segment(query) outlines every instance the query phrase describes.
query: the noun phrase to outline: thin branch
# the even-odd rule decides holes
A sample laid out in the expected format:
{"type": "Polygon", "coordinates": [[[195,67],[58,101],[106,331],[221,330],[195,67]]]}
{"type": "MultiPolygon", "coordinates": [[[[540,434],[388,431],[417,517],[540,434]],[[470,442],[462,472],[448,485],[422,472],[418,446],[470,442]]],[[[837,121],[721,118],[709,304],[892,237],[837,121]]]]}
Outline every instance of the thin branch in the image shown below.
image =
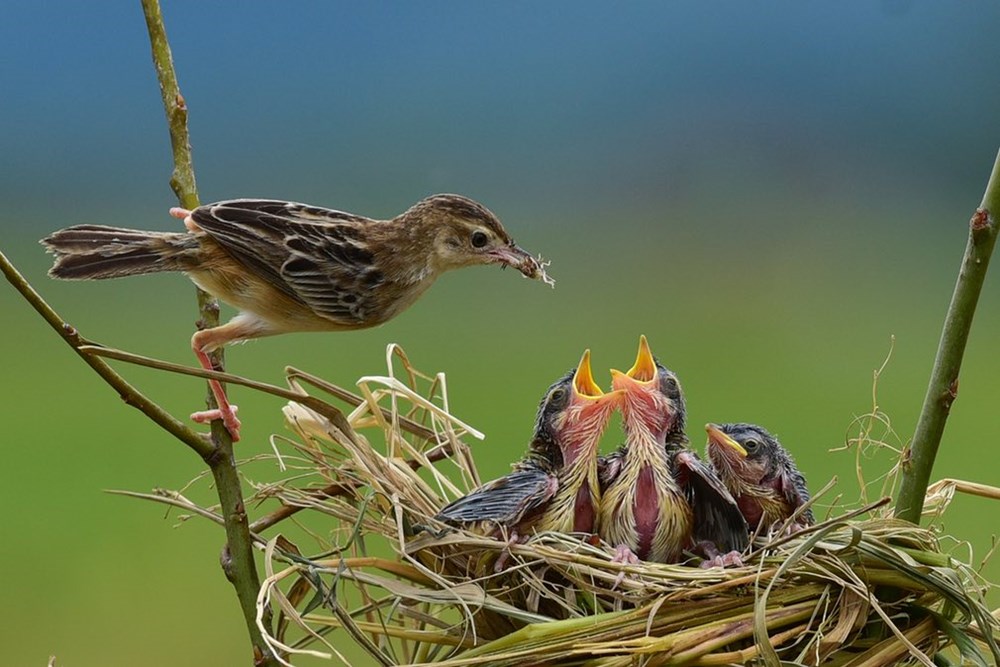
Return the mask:
{"type": "MultiPolygon", "coordinates": [[[[235,588],[253,646],[255,665],[276,665],[280,663],[264,640],[257,622],[256,600],[260,582],[254,559],[252,543],[239,476],[237,472],[231,437],[221,420],[214,420],[211,426],[215,455],[207,460],[212,472],[220,502],[220,511],[225,522],[226,541],[221,560],[226,575],[235,588]]],[[[141,0],[148,29],[153,61],[156,70],[168,123],[173,155],[174,169],[170,183],[181,205],[189,210],[198,206],[198,198],[187,121],[187,106],[178,86],[170,49],[158,0],[141,0]]],[[[219,325],[219,307],[217,301],[199,288],[197,295],[200,316],[199,327],[210,328],[219,325]]],[[[219,370],[224,369],[222,349],[210,356],[219,370]]],[[[262,626],[270,629],[270,614],[266,613],[262,626]]],[[[207,402],[210,408],[217,407],[209,391],[207,402]]]]}
{"type": "MultiPolygon", "coordinates": [[[[265,393],[298,402],[330,419],[329,404],[297,389],[288,389],[225,372],[210,370],[173,363],[93,343],[89,343],[80,347],[81,351],[101,357],[114,359],[137,365],[175,373],[208,379],[214,379],[230,384],[244,386],[265,393]]],[[[428,440],[436,440],[436,432],[406,417],[398,416],[400,428],[420,438],[428,440]]],[[[340,387],[326,383],[321,388],[354,407],[358,406],[366,401],[360,396],[340,387]]],[[[385,419],[392,419],[392,413],[385,408],[380,408],[385,419]]],[[[293,369],[296,377],[313,377],[293,369]]]]}
{"type": "MultiPolygon", "coordinates": [[[[306,495],[317,501],[321,501],[336,497],[350,497],[354,495],[362,484],[348,480],[337,482],[318,489],[305,491],[306,495]]],[[[252,532],[259,533],[292,516],[302,510],[307,509],[307,505],[292,505],[284,504],[279,508],[256,520],[249,526],[252,532]]]]}
{"type": "Polygon", "coordinates": [[[172,148],[174,168],[171,178],[170,184],[182,207],[189,209],[195,209],[199,203],[193,165],[193,159],[187,123],[187,108],[185,100],[181,94],[173,64],[172,56],[158,0],[142,0],[142,4],[150,39],[153,61],[161,91],[162,100],[166,112],[172,148]]]}
{"type": "Polygon", "coordinates": [[[215,448],[205,437],[174,417],[135,388],[104,361],[87,353],[82,349],[87,342],[77,331],[52,309],[27,281],[1,251],[0,254],[0,269],[8,281],[85,362],[108,384],[115,389],[125,403],[137,409],[162,428],[195,451],[202,459],[208,461],[215,455],[215,448]]]}
{"type": "MultiPolygon", "coordinates": [[[[224,519],[217,513],[197,505],[176,492],[157,488],[154,493],[146,493],[126,490],[106,489],[105,492],[109,494],[152,501],[181,509],[209,520],[224,527],[224,519]]],[[[266,541],[259,537],[259,542],[262,546],[266,545],[266,541]]]]}
{"type": "Polygon", "coordinates": [[[961,364],[976,308],[998,233],[998,222],[993,215],[1000,214],[1000,154],[999,152],[981,204],[971,219],[968,240],[959,275],[945,320],[928,388],[908,455],[904,460],[902,478],[895,506],[895,516],[919,524],[934,462],[952,404],[957,397],[961,364]]]}

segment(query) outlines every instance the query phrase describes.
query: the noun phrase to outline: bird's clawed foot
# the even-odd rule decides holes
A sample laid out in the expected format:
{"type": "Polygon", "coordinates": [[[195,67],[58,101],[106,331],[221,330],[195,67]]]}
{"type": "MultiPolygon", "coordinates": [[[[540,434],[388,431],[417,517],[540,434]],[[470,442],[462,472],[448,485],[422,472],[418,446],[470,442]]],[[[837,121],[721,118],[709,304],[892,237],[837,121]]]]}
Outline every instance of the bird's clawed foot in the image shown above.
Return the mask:
{"type": "Polygon", "coordinates": [[[523,542],[527,538],[522,538],[516,531],[512,531],[508,540],[504,548],[501,552],[494,566],[494,572],[499,573],[504,570],[511,555],[511,548],[515,545],[523,542]]]}
{"type": "Polygon", "coordinates": [[[191,217],[191,211],[181,207],[173,207],[169,209],[169,213],[172,217],[183,220],[186,228],[191,232],[196,232],[202,229],[195,223],[191,217]]]}
{"type": "Polygon", "coordinates": [[[713,542],[707,541],[699,542],[697,546],[705,555],[707,558],[700,563],[701,568],[706,569],[716,567],[739,567],[743,566],[742,553],[735,550],[722,554],[713,542]]]}
{"type": "Polygon", "coordinates": [[[802,531],[803,530],[809,525],[796,521],[790,524],[786,530],[785,533],[786,536],[790,536],[802,531]]]}
{"type": "MultiPolygon", "coordinates": [[[[236,406],[230,404],[224,388],[218,380],[210,379],[208,383],[218,408],[211,410],[196,412],[191,415],[191,419],[199,423],[203,423],[217,419],[222,419],[234,443],[240,441],[240,432],[241,422],[236,416],[236,406]]],[[[192,348],[202,367],[207,370],[215,370],[211,360],[207,353],[203,351],[204,346],[199,343],[199,338],[204,336],[205,331],[198,331],[192,339],[192,348]]]]}
{"type": "MultiPolygon", "coordinates": [[[[615,547],[615,553],[610,562],[631,565],[637,565],[641,562],[638,556],[627,546],[623,544],[615,547]]],[[[626,572],[623,570],[618,574],[612,587],[612,590],[616,589],[624,580],[626,572]]]]}
{"type": "Polygon", "coordinates": [[[208,423],[212,421],[221,419],[229,433],[234,443],[240,441],[240,433],[241,423],[236,414],[238,406],[227,403],[226,410],[220,407],[215,409],[195,412],[190,415],[190,419],[197,423],[208,423]]]}
{"type": "Polygon", "coordinates": [[[617,563],[636,565],[640,563],[639,557],[626,545],[622,544],[617,546],[615,550],[615,554],[612,559],[612,562],[617,563]]]}
{"type": "Polygon", "coordinates": [[[734,550],[724,554],[718,554],[708,559],[704,560],[700,563],[700,567],[704,569],[719,567],[723,568],[728,567],[743,567],[742,553],[734,550]]]}

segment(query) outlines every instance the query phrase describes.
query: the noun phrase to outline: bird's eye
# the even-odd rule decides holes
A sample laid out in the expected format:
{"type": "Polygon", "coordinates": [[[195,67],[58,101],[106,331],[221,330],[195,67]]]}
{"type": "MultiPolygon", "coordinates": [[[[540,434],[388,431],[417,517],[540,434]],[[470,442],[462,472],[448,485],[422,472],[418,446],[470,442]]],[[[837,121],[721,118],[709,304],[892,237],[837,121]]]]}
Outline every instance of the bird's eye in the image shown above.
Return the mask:
{"type": "Polygon", "coordinates": [[[557,388],[551,392],[549,398],[550,402],[555,402],[561,400],[565,395],[565,390],[561,388],[557,388]]]}
{"type": "Polygon", "coordinates": [[[489,239],[486,233],[482,231],[476,230],[471,236],[471,243],[473,247],[478,248],[482,248],[487,245],[489,239]]]}
{"type": "Polygon", "coordinates": [[[667,377],[664,382],[667,389],[672,390],[676,390],[678,386],[677,380],[671,377],[667,377]]]}
{"type": "Polygon", "coordinates": [[[759,445],[759,441],[751,438],[742,443],[745,450],[749,452],[756,450],[759,445]]]}

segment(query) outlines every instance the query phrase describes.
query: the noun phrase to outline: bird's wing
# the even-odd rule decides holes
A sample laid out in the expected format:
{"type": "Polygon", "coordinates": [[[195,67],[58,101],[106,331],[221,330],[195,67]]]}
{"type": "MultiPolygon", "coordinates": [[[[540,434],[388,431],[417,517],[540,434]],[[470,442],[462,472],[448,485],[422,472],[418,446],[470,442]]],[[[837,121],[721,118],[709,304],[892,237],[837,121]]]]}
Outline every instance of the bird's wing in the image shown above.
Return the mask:
{"type": "Polygon", "coordinates": [[[283,201],[241,199],[220,202],[195,208],[191,214],[193,221],[209,236],[251,271],[290,297],[308,306],[319,316],[337,323],[360,324],[368,318],[372,304],[369,296],[373,288],[384,281],[384,275],[373,264],[374,256],[365,243],[365,226],[379,223],[371,219],[339,211],[283,201]]]}
{"type": "Polygon", "coordinates": [[[556,477],[538,466],[527,466],[488,483],[444,507],[435,518],[447,523],[458,524],[488,521],[504,527],[514,528],[524,519],[540,511],[555,494],[558,484],[556,477]]]}
{"type": "MultiPolygon", "coordinates": [[[[809,500],[810,496],[805,479],[793,464],[790,468],[783,466],[771,483],[776,490],[781,493],[794,510],[809,500]]],[[[810,507],[798,517],[798,522],[804,525],[811,525],[815,523],[814,517],[810,507]]]]}
{"type": "Polygon", "coordinates": [[[600,489],[602,493],[616,480],[621,471],[622,466],[627,454],[627,446],[623,444],[617,450],[606,456],[598,456],[598,478],[600,489]]]}
{"type": "Polygon", "coordinates": [[[693,511],[694,522],[693,533],[696,541],[711,541],[721,552],[742,551],[748,546],[749,534],[747,523],[734,499],[711,467],[702,462],[693,451],[685,449],[677,452],[673,459],[673,465],[675,476],[685,493],[693,511]]]}

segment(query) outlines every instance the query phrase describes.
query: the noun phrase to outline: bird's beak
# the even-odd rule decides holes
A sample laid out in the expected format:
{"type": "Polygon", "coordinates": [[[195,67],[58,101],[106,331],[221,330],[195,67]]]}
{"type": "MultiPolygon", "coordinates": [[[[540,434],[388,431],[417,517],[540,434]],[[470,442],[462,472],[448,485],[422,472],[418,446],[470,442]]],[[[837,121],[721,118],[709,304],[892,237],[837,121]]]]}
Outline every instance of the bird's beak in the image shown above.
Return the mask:
{"type": "Polygon", "coordinates": [[[708,435],[709,443],[722,447],[727,447],[742,458],[746,458],[748,455],[747,451],[737,442],[724,432],[715,424],[709,423],[705,426],[708,435]]]}
{"type": "Polygon", "coordinates": [[[493,262],[514,268],[527,278],[541,280],[547,284],[554,285],[554,281],[547,276],[543,263],[519,246],[512,244],[510,245],[492,249],[487,253],[493,262]]]}
{"type": "Polygon", "coordinates": [[[573,378],[573,391],[575,399],[592,402],[593,405],[618,404],[625,392],[618,390],[604,393],[594,379],[590,361],[591,354],[589,348],[583,354],[573,378]]]}
{"type": "Polygon", "coordinates": [[[641,382],[647,382],[652,380],[656,377],[657,371],[654,358],[652,354],[645,336],[641,334],[636,361],[626,374],[630,377],[641,382]]]}
{"type": "Polygon", "coordinates": [[[655,380],[657,375],[656,364],[646,338],[643,334],[639,342],[639,346],[635,363],[626,373],[613,369],[611,370],[612,380],[613,389],[624,389],[637,384],[647,384],[655,380]]]}

